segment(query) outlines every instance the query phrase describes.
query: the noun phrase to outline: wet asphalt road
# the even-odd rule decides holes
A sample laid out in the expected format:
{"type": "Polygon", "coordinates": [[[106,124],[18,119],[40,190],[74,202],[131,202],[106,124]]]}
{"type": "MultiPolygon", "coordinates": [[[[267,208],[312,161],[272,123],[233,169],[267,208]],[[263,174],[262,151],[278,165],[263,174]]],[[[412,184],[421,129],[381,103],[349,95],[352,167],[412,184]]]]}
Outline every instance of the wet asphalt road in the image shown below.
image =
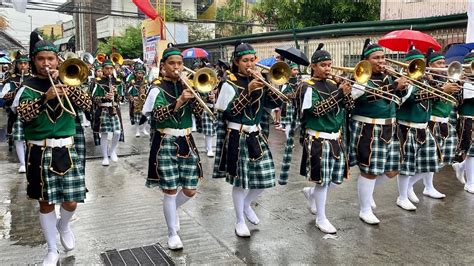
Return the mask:
{"type": "MultiPolygon", "coordinates": [[[[443,200],[435,200],[421,195],[422,187],[421,181],[414,188],[421,201],[416,212],[406,212],[395,205],[397,194],[396,180],[391,180],[376,188],[375,199],[378,207],[375,212],[381,222],[378,226],[367,225],[359,220],[356,185],[357,169],[352,169],[351,178],[341,185],[330,189],[327,204],[327,216],[338,230],[337,236],[329,237],[314,227],[314,216],[309,214],[301,189],[310,184],[298,174],[301,150],[299,144],[296,145],[289,184],[269,189],[258,198],[255,210],[261,221],[258,226],[248,224],[253,236],[249,239],[238,239],[234,233],[234,214],[231,195],[231,186],[221,180],[211,180],[210,175],[214,159],[206,158],[202,134],[195,134],[195,139],[200,150],[206,179],[200,186],[197,196],[180,209],[181,229],[180,233],[185,249],[177,252],[167,251],[177,263],[196,264],[334,264],[399,264],[403,263],[426,264],[474,264],[474,234],[472,229],[474,224],[474,195],[468,194],[454,176],[450,167],[435,175],[435,186],[448,196],[443,200]]],[[[86,174],[88,192],[86,203],[79,206],[72,224],[77,241],[76,249],[67,253],[60,247],[62,264],[101,264],[100,252],[113,249],[124,249],[159,243],[166,248],[167,230],[162,211],[162,194],[159,190],[149,189],[144,186],[147,169],[148,151],[148,137],[136,138],[128,120],[124,120],[126,127],[126,142],[119,145],[120,160],[108,167],[101,166],[100,149],[93,146],[90,128],[86,129],[88,142],[88,155],[86,174]]],[[[39,227],[37,202],[26,199],[25,177],[16,173],[18,167],[15,154],[8,152],[7,144],[3,141],[0,145],[0,265],[40,263],[46,251],[46,245],[39,227]]],[[[283,148],[284,133],[273,130],[270,137],[270,146],[279,172],[283,148]]],[[[1,125],[6,121],[3,111],[0,117],[1,125]]],[[[4,125],[0,129],[0,137],[4,137],[4,125]]]]}

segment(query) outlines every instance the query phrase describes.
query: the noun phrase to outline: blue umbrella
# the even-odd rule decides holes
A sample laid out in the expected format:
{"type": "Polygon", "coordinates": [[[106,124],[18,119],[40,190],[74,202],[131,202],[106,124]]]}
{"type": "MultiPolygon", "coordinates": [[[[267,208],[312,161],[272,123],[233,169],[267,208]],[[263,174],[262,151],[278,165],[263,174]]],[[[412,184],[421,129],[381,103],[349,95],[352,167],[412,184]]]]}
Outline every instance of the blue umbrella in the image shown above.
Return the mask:
{"type": "Polygon", "coordinates": [[[272,57],[262,59],[258,61],[259,64],[264,65],[270,67],[275,63],[276,63],[276,59],[273,55],[272,57]]]}
{"type": "Polygon", "coordinates": [[[474,49],[474,43],[467,43],[465,44],[455,44],[450,47],[447,51],[445,55],[446,61],[448,64],[454,61],[463,62],[464,56],[472,50],[474,49]]]}
{"type": "Polygon", "coordinates": [[[3,56],[5,57],[1,57],[0,60],[0,64],[9,64],[11,63],[9,57],[7,56],[3,56]]]}

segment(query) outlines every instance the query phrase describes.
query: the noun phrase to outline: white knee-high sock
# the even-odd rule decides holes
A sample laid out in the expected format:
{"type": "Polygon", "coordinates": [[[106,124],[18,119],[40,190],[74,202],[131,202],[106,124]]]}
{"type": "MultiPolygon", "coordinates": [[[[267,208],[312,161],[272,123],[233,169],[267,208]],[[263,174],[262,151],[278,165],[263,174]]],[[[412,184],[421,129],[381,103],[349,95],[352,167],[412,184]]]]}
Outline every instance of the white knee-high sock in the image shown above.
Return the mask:
{"type": "Polygon", "coordinates": [[[168,229],[168,235],[169,237],[173,236],[177,234],[176,229],[176,194],[174,195],[164,194],[163,205],[163,210],[168,229]]]}
{"type": "Polygon", "coordinates": [[[403,175],[399,175],[397,179],[399,194],[400,201],[401,200],[408,200],[408,187],[410,180],[410,176],[403,175]]]}
{"type": "Polygon", "coordinates": [[[375,186],[379,186],[380,185],[386,181],[390,179],[387,175],[383,174],[379,176],[377,176],[377,178],[375,180],[375,186]]]}
{"type": "Polygon", "coordinates": [[[425,177],[427,173],[416,173],[415,175],[410,177],[408,185],[408,189],[409,189],[413,188],[414,184],[415,184],[420,180],[424,178],[424,175],[425,177]]]}
{"type": "Polygon", "coordinates": [[[289,137],[289,133],[291,128],[291,124],[287,124],[289,125],[286,125],[285,130],[286,139],[290,138],[289,137]]]}
{"type": "Polygon", "coordinates": [[[434,174],[433,172],[428,172],[430,173],[426,173],[423,177],[423,181],[424,185],[427,190],[431,190],[435,189],[433,184],[433,180],[434,174]]]}
{"type": "Polygon", "coordinates": [[[181,190],[177,193],[176,200],[176,209],[177,209],[192,198],[193,197],[189,197],[184,194],[182,190],[181,190]]]}
{"type": "Polygon", "coordinates": [[[111,148],[111,154],[115,152],[116,152],[116,151],[119,141],[121,133],[119,130],[118,132],[114,132],[113,134],[111,148]]]}
{"type": "Polygon", "coordinates": [[[44,214],[46,213],[40,213],[39,218],[41,227],[47,243],[48,247],[48,251],[52,251],[57,252],[56,238],[57,234],[57,229],[56,227],[57,219],[55,211],[53,210],[54,211],[44,214]]]}
{"type": "Polygon", "coordinates": [[[314,188],[313,196],[316,203],[317,213],[316,221],[322,221],[326,219],[325,209],[327,196],[328,189],[328,185],[323,186],[317,185],[314,188]]]}
{"type": "Polygon", "coordinates": [[[139,133],[140,131],[140,125],[137,123],[135,123],[135,127],[136,133],[139,133]]]}
{"type": "Polygon", "coordinates": [[[208,151],[212,151],[213,147],[213,136],[207,136],[206,134],[205,138],[206,150],[208,151]]]}
{"type": "Polygon", "coordinates": [[[68,231],[69,229],[69,224],[72,217],[75,212],[76,211],[68,211],[61,206],[60,211],[60,217],[59,224],[59,228],[64,231],[68,231]]]}
{"type": "Polygon", "coordinates": [[[101,149],[103,157],[104,158],[108,158],[108,133],[102,133],[101,136],[101,149]]]}
{"type": "Polygon", "coordinates": [[[244,201],[245,203],[244,207],[246,208],[251,206],[249,205],[265,190],[261,189],[249,189],[249,190],[246,196],[244,201]]]}
{"type": "Polygon", "coordinates": [[[371,203],[376,182],[376,180],[374,179],[369,179],[359,175],[357,184],[358,186],[358,192],[360,207],[360,211],[363,213],[370,213],[372,212],[371,203]]]}
{"type": "Polygon", "coordinates": [[[14,141],[15,145],[16,152],[19,160],[19,162],[21,166],[25,166],[25,146],[23,141],[14,141]]]}
{"type": "Polygon", "coordinates": [[[471,186],[469,185],[474,185],[474,157],[467,157],[465,161],[466,179],[466,185],[471,186]]]}
{"type": "Polygon", "coordinates": [[[234,207],[236,215],[236,222],[237,224],[245,222],[244,217],[244,212],[243,214],[244,209],[244,205],[246,193],[246,191],[242,188],[234,186],[232,192],[234,207]]]}

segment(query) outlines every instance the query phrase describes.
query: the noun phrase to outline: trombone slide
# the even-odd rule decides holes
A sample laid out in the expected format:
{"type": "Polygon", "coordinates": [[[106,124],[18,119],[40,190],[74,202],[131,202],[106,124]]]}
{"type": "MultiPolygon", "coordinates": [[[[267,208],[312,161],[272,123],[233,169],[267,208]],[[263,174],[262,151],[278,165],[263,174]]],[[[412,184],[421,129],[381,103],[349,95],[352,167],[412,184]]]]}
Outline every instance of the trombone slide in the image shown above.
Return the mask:
{"type": "Polygon", "coordinates": [[[177,71],[174,72],[179,75],[184,84],[191,92],[195,98],[198,102],[203,108],[209,114],[211,119],[215,122],[216,118],[214,114],[204,101],[192,87],[186,80],[182,73],[181,74],[177,71]]]}

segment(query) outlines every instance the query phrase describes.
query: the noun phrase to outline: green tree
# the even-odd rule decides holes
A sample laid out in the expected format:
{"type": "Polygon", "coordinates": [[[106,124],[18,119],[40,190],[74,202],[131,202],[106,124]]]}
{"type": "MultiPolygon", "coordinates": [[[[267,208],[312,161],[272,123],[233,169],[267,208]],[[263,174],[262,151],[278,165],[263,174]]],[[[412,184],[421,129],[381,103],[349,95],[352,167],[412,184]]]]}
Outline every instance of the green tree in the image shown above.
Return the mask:
{"type": "MultiPolygon", "coordinates": [[[[244,6],[241,0],[227,0],[227,2],[224,6],[217,8],[216,15],[216,20],[221,21],[225,21],[243,23],[249,22],[249,19],[243,16],[243,10],[244,6]]],[[[237,35],[248,34],[252,32],[252,28],[248,26],[235,24],[236,25],[228,24],[216,24],[216,37],[224,37],[237,35]]],[[[279,2],[278,0],[273,2],[279,2]]]]}
{"type": "Polygon", "coordinates": [[[142,43],[142,39],[141,28],[138,26],[128,26],[125,30],[124,36],[119,36],[107,38],[106,42],[100,42],[98,46],[98,52],[109,54],[113,52],[119,53],[125,58],[135,58],[142,57],[142,49],[143,51],[142,43]]]}
{"type": "Polygon", "coordinates": [[[320,0],[316,1],[306,0],[283,0],[279,1],[271,0],[262,0],[253,7],[253,11],[258,21],[265,25],[271,25],[280,30],[295,28],[300,28],[327,24],[351,22],[362,21],[378,20],[380,12],[380,0],[320,0]]]}

